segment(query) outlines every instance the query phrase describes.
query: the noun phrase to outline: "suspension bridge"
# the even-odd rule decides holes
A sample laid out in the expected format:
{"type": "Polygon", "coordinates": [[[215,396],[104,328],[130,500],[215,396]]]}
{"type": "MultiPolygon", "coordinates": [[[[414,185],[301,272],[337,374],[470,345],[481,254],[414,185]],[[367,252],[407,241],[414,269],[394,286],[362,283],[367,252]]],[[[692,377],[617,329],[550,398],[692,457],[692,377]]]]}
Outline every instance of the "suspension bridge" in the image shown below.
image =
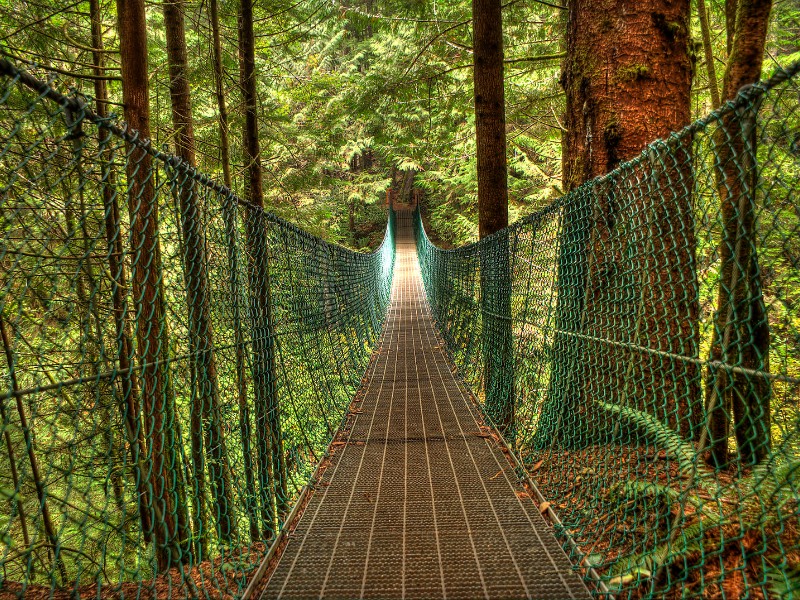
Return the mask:
{"type": "Polygon", "coordinates": [[[342,597],[469,598],[490,597],[589,598],[581,579],[573,574],[567,557],[514,472],[515,467],[480,416],[469,395],[451,371],[444,349],[438,341],[424,294],[414,242],[410,212],[402,212],[398,219],[394,284],[388,317],[354,418],[309,503],[261,598],[342,597]]]}
{"type": "Polygon", "coordinates": [[[357,253],[322,240],[249,202],[116,121],[93,113],[91,99],[72,93],[45,71],[26,71],[0,60],[0,327],[4,353],[0,471],[0,597],[489,598],[792,598],[800,594],[800,411],[800,243],[800,86],[795,65],[669,138],[651,143],[640,156],[487,239],[451,251],[430,241],[420,211],[390,210],[384,241],[373,253],[357,253]]]}

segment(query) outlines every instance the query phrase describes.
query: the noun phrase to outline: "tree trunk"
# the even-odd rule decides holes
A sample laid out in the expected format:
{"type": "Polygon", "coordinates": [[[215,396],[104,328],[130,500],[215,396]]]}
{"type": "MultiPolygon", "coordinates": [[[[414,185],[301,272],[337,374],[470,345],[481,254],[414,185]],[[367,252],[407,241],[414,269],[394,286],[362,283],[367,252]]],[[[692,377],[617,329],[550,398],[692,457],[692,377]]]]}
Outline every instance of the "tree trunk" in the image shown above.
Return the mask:
{"type": "Polygon", "coordinates": [[[287,483],[283,457],[283,442],[280,427],[280,417],[277,390],[273,318],[271,310],[268,235],[268,224],[263,208],[263,193],[257,115],[257,102],[252,0],[241,0],[239,16],[240,78],[245,111],[244,154],[248,173],[245,196],[253,206],[247,210],[245,232],[248,249],[250,286],[250,310],[252,323],[253,383],[256,399],[256,430],[258,454],[258,473],[261,490],[261,503],[263,535],[267,538],[274,537],[276,516],[282,517],[286,513],[288,505],[287,483]]]}
{"type": "MultiPolygon", "coordinates": [[[[218,380],[210,306],[205,229],[203,225],[202,208],[194,191],[195,182],[183,173],[175,172],[173,184],[179,197],[184,247],[183,255],[188,307],[190,354],[194,363],[196,388],[192,392],[193,403],[192,410],[200,415],[204,427],[207,462],[217,525],[217,533],[221,542],[229,546],[237,536],[226,441],[222,433],[218,380]]],[[[188,68],[184,21],[184,0],[165,0],[163,4],[170,78],[170,91],[176,152],[186,165],[194,168],[196,164],[190,89],[187,73],[188,68]]],[[[203,479],[203,460],[197,460],[196,476],[203,479]]]]}
{"type": "Polygon", "coordinates": [[[735,14],[736,21],[734,35],[724,79],[723,96],[725,100],[733,99],[742,87],[760,80],[766,41],[766,38],[772,4],[772,0],[739,0],[735,14]]]}
{"type": "MultiPolygon", "coordinates": [[[[179,455],[173,430],[174,402],[166,360],[168,353],[163,295],[161,287],[161,253],[158,232],[158,210],[152,176],[152,156],[139,147],[128,143],[127,179],[133,259],[132,279],[136,313],[137,351],[141,374],[145,435],[150,443],[150,452],[146,459],[149,464],[149,477],[152,488],[151,503],[149,507],[159,571],[163,572],[176,564],[190,559],[185,499],[181,492],[183,486],[179,455]]],[[[129,129],[135,131],[139,141],[150,138],[148,68],[145,9],[143,0],[117,0],[117,6],[125,117],[129,129]]]]}
{"type": "MultiPolygon", "coordinates": [[[[41,475],[33,433],[29,425],[22,397],[19,393],[19,388],[16,376],[16,362],[13,355],[10,338],[7,332],[4,318],[0,314],[0,334],[7,366],[11,389],[15,396],[19,422],[29,462],[30,476],[33,480],[39,504],[38,511],[41,515],[42,523],[53,554],[54,567],[58,569],[62,587],[68,585],[67,572],[59,551],[59,538],[49,510],[45,483],[41,475]]],[[[6,416],[2,414],[4,425],[6,416]]],[[[32,550],[29,546],[26,550],[32,550]]],[[[18,488],[14,491],[19,492],[18,488]]]]}
{"type": "Polygon", "coordinates": [[[572,190],[584,182],[608,172],[640,153],[647,144],[688,124],[690,115],[691,63],[688,52],[689,0],[615,0],[603,3],[593,0],[569,0],[567,55],[563,67],[562,80],[567,96],[567,105],[564,168],[565,190],[572,190]]]}
{"type": "MultiPolygon", "coordinates": [[[[249,532],[252,541],[258,541],[260,537],[255,506],[256,498],[252,456],[250,443],[251,427],[247,393],[248,387],[247,367],[245,354],[246,344],[243,328],[240,302],[243,297],[239,277],[240,271],[238,247],[238,237],[236,233],[236,206],[231,196],[223,199],[223,217],[225,224],[227,254],[230,274],[229,285],[234,334],[236,365],[237,398],[239,410],[239,421],[245,476],[245,501],[249,522],[249,532]]],[[[224,185],[230,190],[232,186],[230,158],[229,123],[223,80],[222,52],[218,8],[218,0],[210,0],[209,5],[210,18],[213,38],[213,52],[215,91],[217,101],[220,143],[220,159],[222,164],[224,185]]]]}
{"type": "Polygon", "coordinates": [[[220,143],[220,159],[223,170],[223,182],[230,190],[232,185],[230,159],[229,122],[223,81],[224,73],[222,59],[221,39],[218,9],[218,0],[209,0],[209,16],[212,28],[215,93],[217,99],[220,143]]]}
{"type": "MultiPolygon", "coordinates": [[[[694,435],[700,411],[696,404],[700,391],[695,363],[661,358],[669,354],[696,358],[698,301],[695,277],[695,242],[690,151],[691,140],[655,147],[646,159],[616,175],[614,181],[599,181],[565,205],[559,253],[559,273],[552,375],[539,443],[549,444],[566,414],[582,414],[582,424],[574,430],[585,442],[594,436],[597,417],[589,402],[600,400],[646,408],[687,436],[694,435]]],[[[652,140],[665,137],[689,123],[692,68],[688,52],[689,0],[615,0],[601,3],[594,0],[569,0],[566,55],[561,79],[567,96],[563,162],[564,189],[569,191],[637,156],[652,140]]]]}
{"type": "MultiPolygon", "coordinates": [[[[483,238],[508,227],[508,202],[502,25],[502,0],[473,0],[474,95],[476,130],[479,225],[479,236],[483,238]]],[[[482,335],[485,366],[484,381],[486,400],[486,412],[501,432],[513,439],[515,406],[514,389],[514,366],[511,313],[511,289],[510,260],[507,235],[501,235],[497,241],[497,253],[489,257],[485,251],[481,256],[482,316],[482,335]]]]}
{"type": "Polygon", "coordinates": [[[697,8],[700,25],[703,46],[710,92],[712,103],[712,109],[716,110],[720,105],[720,97],[716,72],[715,61],[711,41],[708,11],[704,0],[697,0],[697,8]]]}
{"type": "MultiPolygon", "coordinates": [[[[761,372],[769,372],[770,331],[761,287],[757,253],[752,241],[757,239],[756,228],[758,174],[756,160],[758,106],[751,103],[725,116],[715,140],[718,192],[720,196],[723,234],[719,249],[721,263],[719,287],[710,359],[761,372]]],[[[757,376],[752,377],[711,368],[706,381],[706,400],[709,423],[710,444],[714,461],[719,467],[728,463],[728,430],[732,411],[739,458],[746,465],[757,464],[768,454],[771,444],[770,416],[771,388],[769,379],[757,376]]],[[[771,5],[771,0],[741,0],[736,11],[736,25],[723,85],[723,101],[735,98],[740,88],[760,78],[771,5]]]]}
{"type": "Polygon", "coordinates": [[[730,59],[730,55],[732,54],[737,20],[737,13],[740,0],[725,0],[724,4],[725,10],[726,49],[727,53],[727,58],[730,59]]]}
{"type": "Polygon", "coordinates": [[[483,238],[508,226],[508,200],[503,58],[502,19],[500,0],[473,0],[474,96],[476,127],[479,224],[479,237],[483,238]]]}
{"type": "MultiPolygon", "coordinates": [[[[119,407],[125,426],[125,433],[133,468],[133,477],[137,487],[137,502],[144,539],[149,543],[153,526],[148,506],[152,503],[144,474],[147,470],[143,463],[147,454],[147,446],[142,425],[139,402],[140,390],[138,375],[131,366],[134,359],[134,351],[129,321],[126,317],[128,310],[126,299],[128,286],[123,254],[120,211],[115,189],[116,185],[116,174],[112,166],[113,155],[104,142],[111,134],[99,127],[98,133],[103,169],[102,191],[106,240],[108,247],[108,261],[109,273],[112,280],[112,301],[119,366],[122,376],[122,401],[119,407]]],[[[94,88],[97,115],[104,118],[108,116],[108,93],[103,69],[105,62],[101,14],[99,0],[90,0],[91,33],[94,68],[94,88]]]]}

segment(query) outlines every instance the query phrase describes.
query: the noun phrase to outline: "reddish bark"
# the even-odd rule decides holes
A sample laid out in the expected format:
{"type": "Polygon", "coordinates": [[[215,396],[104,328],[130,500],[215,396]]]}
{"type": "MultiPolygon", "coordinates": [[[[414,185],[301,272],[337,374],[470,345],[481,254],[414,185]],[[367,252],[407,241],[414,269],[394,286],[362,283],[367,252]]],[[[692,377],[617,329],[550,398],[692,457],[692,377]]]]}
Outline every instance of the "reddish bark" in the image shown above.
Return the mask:
{"type": "Polygon", "coordinates": [[[688,52],[689,30],[689,0],[570,0],[567,27],[567,55],[563,67],[563,85],[567,95],[564,171],[565,190],[570,190],[595,177],[606,173],[639,154],[647,144],[658,138],[662,138],[688,124],[690,116],[689,94],[693,67],[688,52]]]}
{"type": "Polygon", "coordinates": [[[482,238],[508,226],[508,201],[504,89],[503,50],[501,0],[473,0],[474,76],[474,97],[476,124],[477,166],[479,222],[479,234],[482,238]]]}
{"type": "MultiPolygon", "coordinates": [[[[102,188],[106,240],[109,246],[108,257],[109,272],[113,281],[112,300],[116,335],[119,348],[119,366],[123,374],[121,414],[123,419],[139,497],[139,509],[142,531],[147,542],[151,540],[152,524],[149,510],[147,483],[142,474],[145,470],[143,463],[148,453],[142,425],[139,402],[140,391],[138,375],[130,366],[134,353],[130,324],[125,318],[126,308],[125,298],[128,290],[126,267],[121,258],[123,254],[122,237],[120,233],[121,222],[118,200],[114,190],[116,183],[116,174],[112,167],[112,153],[105,147],[102,154],[105,169],[109,169],[102,188]]],[[[90,0],[91,31],[94,71],[94,88],[97,115],[104,118],[108,116],[107,102],[108,94],[106,82],[103,78],[105,61],[100,6],[99,0],[90,0]]],[[[101,128],[98,132],[100,145],[110,134],[101,128]]]]}
{"type": "MultiPolygon", "coordinates": [[[[127,177],[132,249],[133,254],[132,281],[137,323],[137,351],[141,374],[144,433],[150,444],[148,460],[150,467],[149,479],[153,490],[149,507],[159,570],[164,571],[174,564],[189,559],[188,542],[191,538],[187,527],[182,478],[178,467],[175,433],[170,428],[174,422],[174,400],[168,377],[165,311],[161,286],[161,252],[158,234],[158,210],[153,183],[152,156],[141,148],[128,143],[127,177]]],[[[129,130],[135,130],[139,140],[148,140],[150,136],[148,66],[145,8],[143,0],[117,0],[117,6],[125,117],[129,130]]]]}
{"type": "MultiPolygon", "coordinates": [[[[571,324],[590,341],[561,340],[560,345],[580,344],[581,352],[567,351],[583,384],[564,386],[582,391],[572,401],[584,406],[590,399],[635,406],[656,414],[685,435],[694,435],[700,412],[698,375],[695,364],[667,356],[697,357],[696,328],[698,309],[695,275],[690,140],[654,148],[644,160],[617,173],[612,180],[596,184],[589,196],[592,204],[582,216],[565,217],[565,229],[582,227],[578,220],[590,218],[585,258],[581,261],[586,275],[575,278],[582,291],[563,290],[559,293],[579,297],[580,322],[571,324]]],[[[573,0],[569,3],[567,49],[562,81],[567,97],[563,166],[565,190],[571,190],[639,155],[647,144],[685,126],[689,123],[692,65],[689,55],[689,0],[573,0]]],[[[599,425],[596,416],[586,416],[587,425],[599,425]]]]}

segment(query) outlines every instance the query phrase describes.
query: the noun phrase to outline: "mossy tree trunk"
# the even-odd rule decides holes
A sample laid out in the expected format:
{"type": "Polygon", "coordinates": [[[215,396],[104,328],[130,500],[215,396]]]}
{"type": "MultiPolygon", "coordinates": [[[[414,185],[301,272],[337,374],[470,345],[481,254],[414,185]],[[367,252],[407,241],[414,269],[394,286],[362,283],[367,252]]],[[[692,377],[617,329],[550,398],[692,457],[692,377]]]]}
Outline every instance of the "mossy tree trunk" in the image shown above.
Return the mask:
{"type": "MultiPolygon", "coordinates": [[[[244,298],[240,276],[240,259],[236,226],[237,207],[234,198],[230,196],[223,200],[222,210],[225,230],[229,275],[229,291],[231,298],[231,315],[233,320],[236,367],[237,400],[239,412],[239,421],[245,477],[245,503],[248,516],[249,532],[252,541],[260,540],[256,503],[254,468],[251,446],[251,434],[252,428],[248,395],[248,379],[246,355],[247,345],[244,329],[241,303],[244,298]]],[[[220,159],[222,164],[224,185],[230,190],[232,186],[229,134],[229,118],[225,91],[218,0],[209,0],[209,18],[212,32],[215,93],[218,111],[220,159]]]]}
{"type": "MultiPolygon", "coordinates": [[[[697,356],[697,298],[690,142],[661,149],[635,166],[615,175],[615,181],[595,182],[564,208],[557,277],[558,295],[551,381],[537,445],[548,444],[569,427],[569,443],[586,442],[613,429],[611,422],[603,425],[589,403],[595,400],[629,404],[652,411],[687,436],[695,435],[699,420],[697,368],[690,362],[657,357],[669,354],[691,358],[697,356]]],[[[647,144],[689,124],[692,65],[689,53],[689,0],[569,0],[567,20],[567,50],[561,73],[567,101],[563,159],[564,190],[571,191],[640,154],[647,144]]]]}
{"type": "MultiPolygon", "coordinates": [[[[226,439],[222,432],[218,378],[210,307],[206,237],[203,222],[202,207],[194,188],[194,183],[186,173],[178,171],[173,174],[174,191],[179,199],[184,248],[183,259],[188,309],[190,354],[194,369],[192,396],[193,430],[198,421],[202,423],[206,454],[193,452],[194,468],[199,483],[204,484],[204,468],[207,464],[217,525],[217,534],[221,543],[229,545],[236,539],[236,525],[232,499],[232,489],[226,439]]],[[[167,53],[170,77],[170,92],[176,153],[184,162],[185,166],[194,168],[196,164],[190,85],[189,86],[183,0],[165,0],[163,4],[164,18],[167,36],[167,53]]],[[[208,532],[200,531],[201,546],[205,545],[208,532]]],[[[204,515],[200,509],[197,515],[202,527],[204,515]]],[[[198,490],[197,498],[202,499],[205,491],[198,490]]],[[[202,500],[198,506],[202,509],[202,500]]]]}
{"type": "MultiPolygon", "coordinates": [[[[117,179],[112,153],[106,146],[105,141],[111,134],[100,127],[97,134],[103,151],[101,155],[103,179],[102,192],[106,241],[108,245],[108,266],[112,284],[112,301],[119,366],[122,373],[121,400],[119,408],[124,423],[126,439],[131,456],[133,475],[137,487],[139,515],[144,538],[149,544],[153,525],[149,509],[147,481],[143,474],[146,470],[143,463],[147,454],[147,448],[142,425],[139,401],[140,393],[138,374],[131,366],[134,356],[134,351],[130,323],[126,316],[129,309],[126,300],[128,289],[126,268],[123,259],[123,248],[118,197],[114,192],[117,179]]],[[[97,114],[104,119],[108,116],[108,90],[104,77],[105,57],[102,16],[99,0],[90,0],[91,35],[93,52],[94,76],[94,90],[97,114]]]]}

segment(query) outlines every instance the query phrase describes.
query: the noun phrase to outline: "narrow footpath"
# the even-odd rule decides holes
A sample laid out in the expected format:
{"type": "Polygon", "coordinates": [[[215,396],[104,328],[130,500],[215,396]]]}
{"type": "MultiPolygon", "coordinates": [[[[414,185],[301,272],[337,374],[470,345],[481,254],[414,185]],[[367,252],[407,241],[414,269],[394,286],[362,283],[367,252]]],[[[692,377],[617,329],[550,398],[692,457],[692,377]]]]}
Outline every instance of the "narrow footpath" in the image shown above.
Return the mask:
{"type": "Polygon", "coordinates": [[[391,305],[378,352],[366,379],[360,410],[343,447],[337,448],[260,598],[335,598],[418,599],[534,598],[552,600],[589,598],[589,593],[534,504],[515,477],[514,470],[497,441],[487,434],[479,412],[454,376],[444,350],[438,343],[421,278],[409,211],[397,213],[397,253],[391,305]]]}

